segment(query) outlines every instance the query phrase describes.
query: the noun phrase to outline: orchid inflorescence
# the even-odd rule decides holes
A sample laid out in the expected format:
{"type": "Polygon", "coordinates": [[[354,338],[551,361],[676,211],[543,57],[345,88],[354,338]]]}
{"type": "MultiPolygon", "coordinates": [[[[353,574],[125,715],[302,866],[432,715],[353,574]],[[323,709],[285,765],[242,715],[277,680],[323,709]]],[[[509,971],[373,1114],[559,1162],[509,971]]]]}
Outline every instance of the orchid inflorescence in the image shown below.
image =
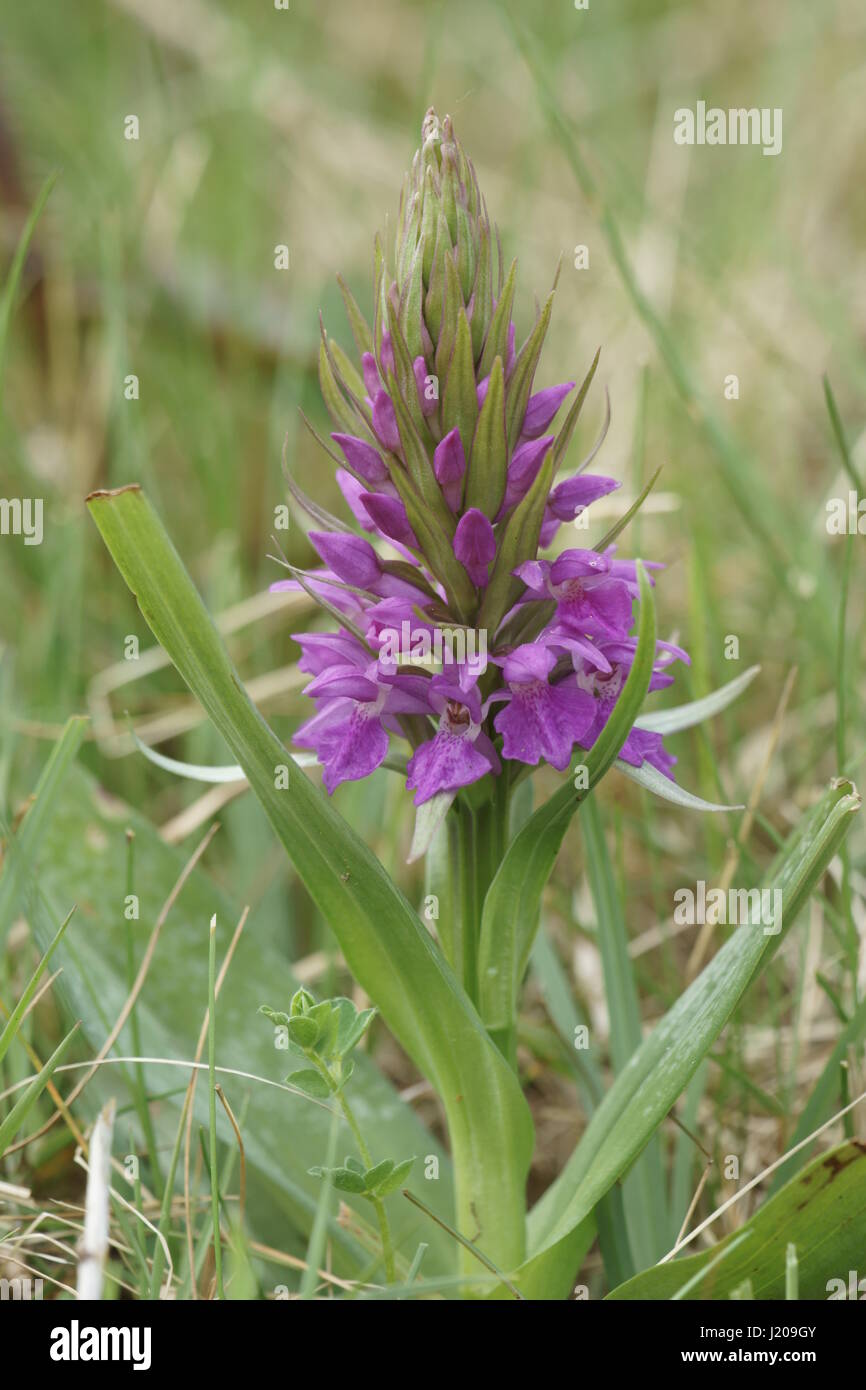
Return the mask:
{"type": "MultiPolygon", "coordinates": [[[[320,380],[339,456],[320,438],[337,465],[336,479],[361,534],[308,500],[290,477],[291,493],[318,524],[308,535],[325,567],[276,583],[274,590],[304,587],[338,624],[338,629],[297,634],[316,712],[295,732],[294,743],[317,753],[327,790],[372,773],[388,756],[391,733],[408,739],[413,750],[405,772],[417,806],[520,764],[568,769],[575,749],[589,749],[612,713],[634,657],[633,622],[639,589],[635,562],[617,558],[613,543],[601,549],[569,548],[543,559],[562,526],[620,485],[610,478],[578,471],[556,482],[597,363],[593,364],[557,434],[550,427],[575,382],[532,390],[551,311],[553,289],[518,352],[513,317],[516,261],[505,275],[498,235],[491,225],[472,164],[455,137],[451,121],[429,110],[401,201],[393,277],[378,237],[375,249],[375,313],[372,331],[347,287],[339,280],[362,370],[321,329],[320,380]],[[442,653],[434,673],[428,657],[442,653]]],[[[637,768],[645,761],[670,778],[674,762],[659,734],[632,728],[619,756],[637,768]]],[[[688,658],[680,648],[659,641],[650,690],[669,685],[668,662],[688,658]]]]}

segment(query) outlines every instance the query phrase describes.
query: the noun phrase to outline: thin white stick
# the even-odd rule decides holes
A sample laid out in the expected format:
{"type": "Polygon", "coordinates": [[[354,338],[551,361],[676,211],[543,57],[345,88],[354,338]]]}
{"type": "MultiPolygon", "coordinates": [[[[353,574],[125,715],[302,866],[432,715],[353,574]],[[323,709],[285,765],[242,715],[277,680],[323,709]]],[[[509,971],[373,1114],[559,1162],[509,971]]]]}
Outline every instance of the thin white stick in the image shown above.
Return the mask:
{"type": "Polygon", "coordinates": [[[102,1295],[103,1273],[109,1245],[110,1173],[112,1140],[116,1103],[113,1097],[105,1106],[96,1120],[90,1143],[85,1205],[85,1219],[77,1277],[77,1295],[80,1300],[100,1300],[102,1295]]]}
{"type": "Polygon", "coordinates": [[[717,1209],[682,1240],[678,1240],[675,1246],[657,1263],[662,1264],[669,1260],[693,1240],[722,1214],[782,1165],[792,1156],[813,1142],[815,1138],[841,1118],[866,1098],[865,1091],[854,1100],[756,1176],[717,1209]]]}

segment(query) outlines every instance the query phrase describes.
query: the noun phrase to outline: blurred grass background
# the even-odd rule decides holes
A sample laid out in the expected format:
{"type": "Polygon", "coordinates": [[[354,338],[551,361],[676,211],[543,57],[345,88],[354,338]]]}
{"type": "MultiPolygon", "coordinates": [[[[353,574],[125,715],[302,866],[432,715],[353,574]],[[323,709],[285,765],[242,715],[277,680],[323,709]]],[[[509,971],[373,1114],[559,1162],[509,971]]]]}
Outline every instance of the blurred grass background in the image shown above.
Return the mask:
{"type": "MultiPolygon", "coordinates": [[[[64,8],[0,3],[0,238],[7,263],[44,178],[59,173],[31,246],[9,338],[0,425],[0,494],[45,497],[45,543],[0,540],[0,638],[4,644],[2,810],[8,827],[66,716],[92,703],[92,682],[122,658],[127,634],[152,643],[83,510],[87,492],[139,480],[147,489],[214,613],[261,593],[279,573],[269,558],[283,447],[305,491],[338,510],[330,463],[298,423],[298,406],[326,433],[317,382],[318,310],[339,341],[350,342],[334,277],[339,270],[369,312],[373,234],[393,213],[427,106],[451,113],[500,229],[505,258],[519,257],[518,336],[565,256],[540,385],[583,376],[598,345],[614,418],[596,468],[624,483],[582,544],[594,542],[659,463],[664,469],[650,504],[622,538],[620,551],[666,562],[657,592],[661,635],[683,641],[695,663],[676,683],[679,696],[705,693],[760,661],[760,680],[712,729],[676,737],[680,781],[709,798],[745,802],[761,776],[758,816],[737,882],[744,883],[839,765],[837,695],[847,694],[844,758],[852,768],[863,751],[864,537],[854,537],[842,675],[838,631],[846,541],[826,534],[825,503],[850,489],[826,414],[821,376],[828,373],[862,478],[866,371],[866,12],[858,0],[689,3],[546,4],[293,0],[288,12],[248,0],[83,0],[64,8]],[[690,148],[673,144],[673,112],[702,98],[710,105],[783,108],[783,153],[768,159],[756,147],[690,148]],[[773,720],[791,668],[798,670],[783,722],[773,720]],[[289,246],[290,269],[274,269],[276,245],[289,246]],[[140,139],[124,139],[126,116],[138,116],[140,139]],[[124,399],[127,375],[139,377],[139,400],[124,399]],[[724,398],[727,375],[739,377],[739,400],[724,398]],[[589,268],[574,269],[575,246],[588,247],[589,268]]],[[[851,840],[850,893],[831,888],[747,1008],[748,1036],[732,1029],[701,1120],[723,1145],[726,1122],[770,1162],[866,980],[850,934],[864,931],[863,831],[851,840]]],[[[717,877],[736,822],[696,820],[648,801],[615,779],[602,795],[648,1020],[679,992],[692,939],[664,942],[675,887],[717,877]]],[[[254,931],[295,960],[330,944],[249,796],[227,803],[208,865],[237,900],[252,903],[254,931]]],[[[202,789],[157,773],[122,741],[124,708],[141,724],[187,705],[174,673],[163,669],[110,696],[120,741],[89,742],[82,758],[106,788],[163,827],[201,799],[202,789]]],[[[592,915],[575,829],[549,899],[550,924],[581,1006],[605,1029],[592,915]]],[[[387,773],[339,792],[338,803],[417,898],[423,890],[402,866],[412,827],[408,797],[387,773]]],[[[230,640],[244,678],[253,680],[291,665],[298,615],[274,604],[230,640]]],[[[524,1058],[541,1102],[539,1182],[554,1172],[576,1134],[571,1092],[544,1077],[538,1038],[524,1058]]],[[[212,730],[198,725],[159,744],[162,752],[194,762],[229,761],[212,730]]],[[[305,703],[286,678],[264,707],[285,738],[305,703]]],[[[598,384],[581,421],[573,462],[592,445],[604,412],[598,384]]],[[[296,562],[312,555],[298,527],[284,543],[296,562]]],[[[861,1053],[849,1056],[852,1095],[866,1086],[861,1053]]]]}

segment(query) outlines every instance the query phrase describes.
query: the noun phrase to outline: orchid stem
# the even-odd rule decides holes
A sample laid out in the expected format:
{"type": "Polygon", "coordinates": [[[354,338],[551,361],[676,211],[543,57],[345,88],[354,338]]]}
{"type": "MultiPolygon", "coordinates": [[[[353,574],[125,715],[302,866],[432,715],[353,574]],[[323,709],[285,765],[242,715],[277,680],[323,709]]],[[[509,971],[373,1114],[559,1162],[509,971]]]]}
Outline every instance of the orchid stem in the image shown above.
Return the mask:
{"type": "MultiPolygon", "coordinates": [[[[393,1245],[387,1213],[384,1202],[381,1198],[372,1198],[377,1217],[381,1236],[386,1282],[392,1284],[396,1282],[396,1271],[393,1245]]],[[[353,1111],[342,1089],[335,1094],[341,1110],[353,1136],[361,1158],[367,1169],[373,1167],[373,1160],[369,1149],[365,1142],[353,1111]]],[[[320,1067],[324,1074],[327,1074],[325,1067],[320,1067]]]]}

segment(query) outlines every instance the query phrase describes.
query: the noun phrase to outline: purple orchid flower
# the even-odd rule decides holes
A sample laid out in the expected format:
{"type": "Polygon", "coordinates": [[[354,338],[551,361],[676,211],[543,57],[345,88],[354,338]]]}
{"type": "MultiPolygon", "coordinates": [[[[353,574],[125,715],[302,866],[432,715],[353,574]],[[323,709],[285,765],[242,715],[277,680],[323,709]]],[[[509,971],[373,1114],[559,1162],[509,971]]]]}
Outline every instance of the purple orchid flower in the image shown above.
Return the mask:
{"type": "Polygon", "coordinates": [[[506,759],[537,765],[543,758],[561,772],[569,766],[574,745],[586,735],[595,717],[595,705],[588,692],[580,688],[572,675],[553,684],[548,679],[556,663],[556,657],[548,647],[538,644],[523,644],[504,658],[492,658],[502,669],[508,690],[504,694],[494,693],[492,700],[505,698],[508,702],[495,718],[494,726],[503,737],[502,755],[506,759]]]}
{"type": "MultiPolygon", "coordinates": [[[[543,485],[568,440],[553,422],[575,385],[569,381],[534,391],[519,365],[514,321],[497,313],[495,275],[488,274],[494,235],[474,171],[447,122],[427,113],[422,150],[412,168],[399,222],[397,261],[389,269],[379,256],[375,322],[365,326],[356,305],[349,310],[361,355],[364,401],[340,368],[341,354],[330,356],[326,397],[342,459],[336,478],[356,530],[322,530],[322,513],[310,506],[318,528],[308,534],[324,565],[306,576],[303,587],[344,620],[338,632],[303,634],[298,638],[315,710],[294,741],[317,751],[328,791],[381,765],[391,738],[412,737],[407,782],[418,804],[500,773],[509,761],[567,769],[576,748],[589,748],[609,719],[634,658],[633,622],[640,593],[636,564],[607,551],[574,548],[546,557],[558,529],[620,486],[613,478],[582,473],[543,485]],[[478,434],[475,419],[501,366],[507,429],[478,434]],[[484,635],[483,660],[470,663],[469,644],[452,640],[484,635]],[[497,499],[487,514],[466,499],[497,499]]],[[[635,766],[647,761],[670,777],[673,761],[656,734],[632,728],[621,755],[635,766]]],[[[686,654],[662,643],[649,689],[659,689],[671,680],[667,665],[686,654]]],[[[296,578],[275,583],[274,590],[299,590],[296,578]]]]}
{"type": "Polygon", "coordinates": [[[420,805],[440,792],[453,791],[478,781],[489,772],[500,773],[501,764],[491,741],[482,728],[484,712],[477,690],[465,680],[443,675],[432,677],[429,693],[430,703],[440,715],[438,729],[433,739],[419,746],[407,766],[407,789],[415,790],[414,805],[420,805]]]}
{"type": "Polygon", "coordinates": [[[541,560],[525,562],[513,572],[524,581],[532,599],[555,599],[557,622],[575,635],[613,638],[626,636],[632,624],[632,597],[625,579],[611,576],[611,559],[592,550],[572,549],[561,553],[553,563],[541,560]]]}

